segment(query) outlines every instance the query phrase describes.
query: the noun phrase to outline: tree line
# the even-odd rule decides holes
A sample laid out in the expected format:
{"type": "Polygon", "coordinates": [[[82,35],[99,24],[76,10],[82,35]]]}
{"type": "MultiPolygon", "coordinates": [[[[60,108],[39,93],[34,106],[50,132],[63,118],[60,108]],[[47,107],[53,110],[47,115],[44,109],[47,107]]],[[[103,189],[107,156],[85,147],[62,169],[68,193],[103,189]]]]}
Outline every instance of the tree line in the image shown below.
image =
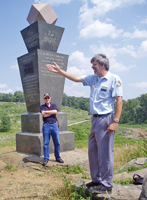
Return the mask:
{"type": "Polygon", "coordinates": [[[25,102],[24,93],[21,91],[16,91],[14,94],[14,95],[11,93],[8,94],[4,93],[0,93],[0,102],[25,102]]]}
{"type": "MultiPolygon", "coordinates": [[[[142,94],[141,96],[134,99],[130,99],[126,101],[124,99],[123,102],[123,108],[121,116],[120,121],[121,124],[128,123],[136,123],[138,124],[143,123],[147,123],[147,94],[142,94]]],[[[89,98],[80,97],[68,96],[64,93],[63,95],[62,104],[64,106],[72,107],[76,109],[81,109],[90,112],[89,98]]],[[[9,93],[10,94],[0,93],[0,102],[25,102],[24,93],[21,91],[17,91],[13,94],[9,93]]]]}

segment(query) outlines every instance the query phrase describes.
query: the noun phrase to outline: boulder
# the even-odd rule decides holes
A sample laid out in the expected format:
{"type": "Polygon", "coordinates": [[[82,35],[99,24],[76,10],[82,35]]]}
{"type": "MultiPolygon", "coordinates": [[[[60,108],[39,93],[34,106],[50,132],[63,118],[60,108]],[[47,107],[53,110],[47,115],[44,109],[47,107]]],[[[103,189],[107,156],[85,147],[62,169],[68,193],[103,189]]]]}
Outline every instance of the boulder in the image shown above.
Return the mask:
{"type": "MultiPolygon", "coordinates": [[[[113,184],[113,187],[112,194],[100,194],[92,193],[92,191],[90,189],[86,188],[85,184],[91,180],[83,179],[78,179],[80,180],[76,181],[75,185],[77,189],[85,189],[85,192],[87,196],[90,196],[91,194],[92,200],[124,200],[138,200],[138,199],[140,195],[142,186],[140,185],[135,185],[131,184],[129,185],[125,185],[113,184]]],[[[145,199],[140,199],[143,200],[145,199]]]]}

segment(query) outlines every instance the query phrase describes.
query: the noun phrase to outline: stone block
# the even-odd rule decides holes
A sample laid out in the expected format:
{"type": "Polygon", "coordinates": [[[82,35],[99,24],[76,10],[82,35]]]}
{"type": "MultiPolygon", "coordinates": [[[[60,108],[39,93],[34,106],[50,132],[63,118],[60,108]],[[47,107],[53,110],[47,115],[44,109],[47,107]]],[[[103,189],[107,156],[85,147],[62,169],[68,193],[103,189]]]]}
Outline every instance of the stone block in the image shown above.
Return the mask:
{"type": "MultiPolygon", "coordinates": [[[[22,115],[21,116],[21,127],[22,132],[33,133],[42,133],[42,128],[43,122],[41,113],[26,113],[22,115]]],[[[66,131],[68,130],[67,121],[67,114],[63,112],[58,112],[57,117],[57,118],[59,122],[59,131],[66,131]]]]}
{"type": "Polygon", "coordinates": [[[41,133],[42,131],[42,117],[41,113],[28,113],[21,115],[21,124],[22,132],[26,132],[37,133],[41,133]]]}
{"type": "Polygon", "coordinates": [[[21,132],[16,134],[16,151],[32,154],[34,154],[39,156],[43,155],[43,137],[41,133],[25,133],[21,132]]]}
{"type": "Polygon", "coordinates": [[[58,47],[60,43],[64,30],[64,28],[60,27],[51,24],[47,24],[44,22],[38,21],[23,29],[21,32],[22,36],[28,51],[29,52],[33,51],[35,49],[41,49],[50,51],[55,52],[57,52],[58,47]]]}
{"type": "Polygon", "coordinates": [[[56,53],[48,51],[38,49],[33,51],[18,58],[18,61],[21,78],[25,99],[26,104],[28,113],[33,112],[40,112],[40,105],[44,104],[44,102],[43,97],[44,93],[49,93],[51,96],[51,102],[56,104],[60,112],[61,108],[63,93],[65,78],[59,74],[55,74],[47,70],[47,68],[45,67],[47,63],[53,63],[53,61],[60,65],[61,69],[66,70],[67,69],[68,55],[56,53]]]}
{"type": "Polygon", "coordinates": [[[56,14],[52,8],[48,3],[43,3],[45,4],[33,4],[31,7],[30,11],[28,15],[27,20],[29,23],[30,24],[34,23],[36,21],[41,21],[51,24],[55,24],[58,18],[56,14]]]}
{"type": "MultiPolygon", "coordinates": [[[[42,133],[25,133],[21,132],[16,134],[16,151],[32,154],[38,155],[39,156],[43,155],[43,137],[42,133]]],[[[74,150],[75,148],[75,137],[73,132],[67,131],[61,131],[59,132],[60,140],[60,150],[61,152],[66,151],[74,150]]],[[[49,146],[49,153],[54,153],[54,147],[53,143],[52,138],[51,138],[49,146]]]]}

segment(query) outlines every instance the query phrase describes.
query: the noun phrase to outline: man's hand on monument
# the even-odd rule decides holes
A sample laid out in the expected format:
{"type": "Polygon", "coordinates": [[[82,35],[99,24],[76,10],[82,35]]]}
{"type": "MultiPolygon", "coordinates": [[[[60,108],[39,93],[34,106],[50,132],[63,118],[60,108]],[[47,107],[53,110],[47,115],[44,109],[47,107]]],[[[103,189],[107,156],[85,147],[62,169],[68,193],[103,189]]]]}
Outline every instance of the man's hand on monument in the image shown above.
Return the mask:
{"type": "Polygon", "coordinates": [[[108,133],[110,133],[114,131],[116,131],[117,127],[118,127],[118,123],[114,122],[113,123],[109,125],[107,129],[108,131],[108,133]]]}
{"type": "Polygon", "coordinates": [[[47,69],[52,72],[57,73],[61,72],[60,71],[60,68],[54,61],[53,65],[49,64],[46,65],[47,69]]]}

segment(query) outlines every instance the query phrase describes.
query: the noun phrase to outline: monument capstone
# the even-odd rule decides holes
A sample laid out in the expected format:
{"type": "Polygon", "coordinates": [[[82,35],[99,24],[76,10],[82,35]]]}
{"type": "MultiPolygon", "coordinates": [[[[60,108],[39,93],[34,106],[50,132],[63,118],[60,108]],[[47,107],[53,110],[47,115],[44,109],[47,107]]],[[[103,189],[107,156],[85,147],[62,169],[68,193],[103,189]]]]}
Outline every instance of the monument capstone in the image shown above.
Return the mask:
{"type": "MultiPolygon", "coordinates": [[[[59,129],[61,148],[61,152],[64,151],[74,150],[75,146],[74,137],[74,133],[69,131],[67,127],[67,113],[61,112],[61,108],[63,93],[65,78],[57,74],[54,74],[46,69],[45,65],[49,63],[57,62],[63,70],[67,70],[68,55],[57,53],[58,47],[61,40],[62,35],[65,29],[54,25],[57,19],[57,16],[49,4],[33,4],[28,15],[27,20],[31,24],[21,31],[22,36],[26,46],[28,53],[18,58],[17,57],[25,99],[27,110],[26,114],[21,115],[21,126],[22,132],[16,134],[16,150],[21,152],[33,154],[41,156],[43,153],[42,117],[40,113],[40,105],[44,104],[43,95],[45,93],[50,93],[52,99],[52,103],[56,104],[59,110],[57,116],[60,125],[59,129]]],[[[49,147],[50,154],[54,152],[54,146],[51,140],[49,147]]]]}

